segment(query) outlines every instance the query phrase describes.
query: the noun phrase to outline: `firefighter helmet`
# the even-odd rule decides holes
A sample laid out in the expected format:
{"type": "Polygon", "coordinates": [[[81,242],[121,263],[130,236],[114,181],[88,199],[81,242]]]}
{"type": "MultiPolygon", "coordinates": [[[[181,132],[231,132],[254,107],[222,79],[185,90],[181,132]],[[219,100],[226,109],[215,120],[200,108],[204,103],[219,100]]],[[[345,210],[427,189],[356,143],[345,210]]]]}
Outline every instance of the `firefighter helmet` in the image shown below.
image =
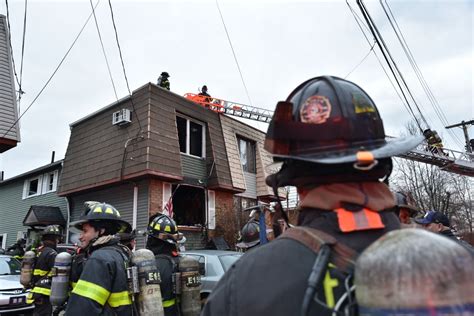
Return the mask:
{"type": "Polygon", "coordinates": [[[149,224],[147,231],[148,235],[155,238],[160,239],[172,244],[176,244],[179,238],[178,230],[175,221],[166,215],[160,213],[159,215],[152,217],[149,224]]]}
{"type": "Polygon", "coordinates": [[[244,225],[241,231],[241,242],[239,242],[236,246],[240,248],[250,248],[258,244],[259,244],[260,240],[259,231],[260,233],[259,224],[257,221],[251,220],[244,225]]]}
{"type": "MultiPolygon", "coordinates": [[[[329,182],[342,181],[355,181],[379,179],[391,173],[391,157],[408,151],[418,145],[423,139],[422,135],[398,139],[386,140],[383,123],[375,104],[368,94],[362,88],[351,82],[340,78],[329,76],[320,76],[308,80],[299,85],[289,96],[286,101],[278,103],[266,135],[265,147],[273,156],[275,161],[288,162],[299,165],[294,169],[307,170],[297,176],[300,178],[324,174],[329,182]],[[343,180],[342,175],[355,173],[357,177],[346,177],[343,180]],[[340,174],[342,179],[328,179],[335,174],[340,174]],[[311,164],[325,164],[320,168],[311,168],[311,164]],[[316,169],[314,174],[307,174],[310,169],[316,169]]],[[[272,186],[276,183],[280,186],[288,184],[288,179],[277,181],[267,180],[272,186]]],[[[285,178],[295,178],[293,174],[285,178]]],[[[314,178],[309,182],[314,183],[314,178]]]]}
{"type": "Polygon", "coordinates": [[[131,225],[127,222],[121,218],[119,211],[111,205],[104,202],[89,201],[84,203],[85,209],[83,214],[78,221],[72,222],[70,225],[77,229],[81,230],[83,224],[90,222],[101,222],[101,221],[118,224],[116,233],[121,232],[127,231],[131,231],[131,225]]]}
{"type": "Polygon", "coordinates": [[[167,72],[162,72],[161,75],[163,77],[170,77],[169,73],[167,72]]]}
{"type": "Polygon", "coordinates": [[[322,76],[307,80],[297,87],[289,96],[286,102],[278,102],[272,121],[269,126],[265,143],[265,148],[271,152],[275,158],[283,159],[287,158],[319,163],[332,164],[353,163],[365,158],[366,153],[376,159],[386,158],[406,152],[413,148],[423,140],[422,136],[386,141],[383,123],[375,104],[368,94],[363,89],[351,82],[340,78],[329,76],[322,76]]]}
{"type": "Polygon", "coordinates": [[[49,225],[47,226],[46,226],[44,230],[43,230],[41,234],[42,236],[49,235],[57,236],[61,237],[62,236],[60,227],[58,226],[60,225],[49,225]]]}
{"type": "Polygon", "coordinates": [[[399,209],[404,208],[402,209],[407,209],[409,212],[411,217],[415,216],[419,213],[420,209],[416,207],[411,199],[404,193],[400,192],[396,192],[395,194],[396,202],[396,207],[399,209]]]}

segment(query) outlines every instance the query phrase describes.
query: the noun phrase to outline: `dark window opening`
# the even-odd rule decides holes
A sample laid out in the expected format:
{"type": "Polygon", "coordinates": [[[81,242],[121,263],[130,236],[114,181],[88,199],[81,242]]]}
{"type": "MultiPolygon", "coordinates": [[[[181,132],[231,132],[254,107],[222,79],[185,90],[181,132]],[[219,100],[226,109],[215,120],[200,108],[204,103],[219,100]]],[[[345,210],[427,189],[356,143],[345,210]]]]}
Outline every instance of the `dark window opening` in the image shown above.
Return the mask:
{"type": "Polygon", "coordinates": [[[176,190],[174,194],[173,197],[173,209],[177,225],[190,226],[194,226],[205,225],[205,213],[206,209],[205,204],[205,196],[204,189],[200,188],[183,185],[180,185],[177,189],[175,184],[172,191],[176,190]]]}
{"type": "Polygon", "coordinates": [[[244,139],[238,137],[238,141],[240,158],[243,170],[246,172],[252,173],[256,173],[256,145],[254,141],[252,141],[244,139]]]}
{"type": "Polygon", "coordinates": [[[203,132],[202,134],[203,127],[202,125],[192,122],[190,122],[190,154],[196,156],[203,157],[202,152],[203,138],[202,140],[203,132]]]}
{"type": "Polygon", "coordinates": [[[180,148],[180,152],[186,153],[186,140],[187,120],[183,118],[179,117],[177,117],[177,125],[179,141],[180,148]]]}
{"type": "Polygon", "coordinates": [[[28,196],[35,195],[39,192],[38,191],[39,180],[37,179],[33,180],[32,179],[29,183],[29,189],[28,196]]]}

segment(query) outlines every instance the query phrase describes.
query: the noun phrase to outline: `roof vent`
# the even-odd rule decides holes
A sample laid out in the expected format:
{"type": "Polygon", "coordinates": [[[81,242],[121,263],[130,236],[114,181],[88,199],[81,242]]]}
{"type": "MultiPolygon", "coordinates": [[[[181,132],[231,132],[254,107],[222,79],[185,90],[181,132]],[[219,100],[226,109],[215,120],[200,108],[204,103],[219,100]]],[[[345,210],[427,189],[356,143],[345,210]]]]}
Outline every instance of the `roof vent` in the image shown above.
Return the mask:
{"type": "Polygon", "coordinates": [[[112,121],[113,125],[117,125],[122,126],[127,125],[131,123],[131,111],[128,109],[123,109],[119,111],[113,113],[113,117],[112,121]]]}

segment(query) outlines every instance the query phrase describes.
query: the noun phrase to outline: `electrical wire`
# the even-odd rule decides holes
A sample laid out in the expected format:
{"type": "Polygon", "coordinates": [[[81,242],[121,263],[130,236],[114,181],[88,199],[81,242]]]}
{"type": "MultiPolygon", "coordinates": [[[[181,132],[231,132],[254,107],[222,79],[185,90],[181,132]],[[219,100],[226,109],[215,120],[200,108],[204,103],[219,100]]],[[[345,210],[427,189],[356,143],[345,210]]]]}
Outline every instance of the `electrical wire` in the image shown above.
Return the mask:
{"type": "Polygon", "coordinates": [[[7,16],[8,35],[10,49],[11,51],[12,62],[13,66],[13,70],[16,81],[19,87],[20,87],[20,82],[16,71],[16,67],[13,54],[13,50],[11,40],[11,29],[10,22],[9,9],[8,0],[5,0],[7,16]]]}
{"type": "MultiPolygon", "coordinates": [[[[408,106],[408,105],[402,97],[399,92],[389,75],[382,62],[374,49],[372,51],[382,69],[384,73],[401,102],[408,112],[413,118],[418,127],[420,124],[416,116],[411,107],[408,106]]],[[[362,26],[364,26],[369,33],[370,31],[367,26],[366,26],[347,0],[346,0],[346,4],[347,4],[357,24],[368,44],[371,45],[371,43],[364,30],[362,26]]]]}
{"type": "Polygon", "coordinates": [[[20,70],[19,87],[18,94],[19,92],[18,99],[18,112],[20,112],[21,108],[20,104],[21,100],[21,97],[24,92],[22,89],[23,68],[25,45],[27,18],[27,0],[25,0],[24,18],[23,25],[22,45],[21,54],[20,70]]]}
{"type": "Polygon", "coordinates": [[[116,26],[111,0],[108,1],[111,15],[112,22],[115,34],[115,36],[120,58],[123,72],[126,83],[127,89],[130,97],[132,108],[134,113],[137,118],[137,121],[139,126],[139,130],[136,137],[138,137],[138,135],[142,130],[142,126],[138,115],[137,114],[133,100],[131,91],[130,89],[125,67],[121,48],[118,36],[118,32],[116,26]]]}
{"type": "MultiPolygon", "coordinates": [[[[385,4],[380,0],[380,3],[389,21],[391,26],[405,53],[418,79],[430,102],[434,109],[437,116],[443,125],[445,126],[449,125],[448,121],[442,109],[437,100],[432,92],[421,71],[417,64],[415,59],[408,45],[388,3],[387,0],[385,0],[385,4]]],[[[456,134],[452,131],[448,129],[448,132],[453,140],[459,145],[463,146],[462,143],[456,134]]]]}
{"type": "Polygon", "coordinates": [[[108,71],[109,76],[114,92],[117,101],[118,99],[116,88],[114,83],[113,78],[108,60],[105,49],[100,31],[100,30],[95,12],[94,6],[93,5],[92,0],[90,0],[90,3],[97,31],[101,46],[102,50],[104,56],[108,71]]]}
{"type": "Polygon", "coordinates": [[[343,78],[345,79],[361,65],[370,54],[373,50],[374,46],[375,46],[376,42],[374,41],[370,48],[369,52],[365,55],[361,61],[343,78]]]}
{"type": "MultiPolygon", "coordinates": [[[[410,103],[408,100],[407,94],[411,98],[418,112],[426,127],[429,128],[429,125],[413,95],[396,63],[395,62],[387,46],[370,15],[362,0],[357,0],[357,3],[367,24],[377,43],[401,91],[404,98],[409,106],[411,107],[410,103]],[[404,88],[407,93],[405,94],[404,88]]],[[[422,133],[423,129],[420,124],[417,125],[422,133]]]]}
{"type": "Polygon", "coordinates": [[[250,105],[253,106],[252,103],[243,75],[234,49],[232,43],[231,39],[228,32],[220,7],[218,3],[218,0],[216,0],[216,5],[220,15],[221,20],[223,24],[226,35],[232,51],[234,59],[236,63],[242,82],[248,98],[250,105]]]}
{"type": "MultiPolygon", "coordinates": [[[[3,135],[4,138],[10,131],[20,120],[28,111],[40,96],[53,78],[59,69],[70,52],[79,38],[85,28],[92,16],[92,12],[86,20],[84,24],[71,45],[57,66],[49,78],[38,93],[33,100],[25,110],[12,125],[3,135]]],[[[96,8],[100,1],[100,0],[98,0],[95,6],[96,8]]]]}

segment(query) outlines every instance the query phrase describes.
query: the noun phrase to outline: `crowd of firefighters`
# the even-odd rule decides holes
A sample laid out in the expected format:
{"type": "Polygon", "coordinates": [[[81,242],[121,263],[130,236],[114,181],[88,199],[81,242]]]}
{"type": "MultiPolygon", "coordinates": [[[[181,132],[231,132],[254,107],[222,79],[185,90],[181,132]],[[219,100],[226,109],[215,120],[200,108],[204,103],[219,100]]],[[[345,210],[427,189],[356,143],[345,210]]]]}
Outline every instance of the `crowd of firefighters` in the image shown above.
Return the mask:
{"type": "Polygon", "coordinates": [[[24,253],[21,282],[30,289],[36,315],[48,315],[64,307],[66,315],[196,315],[379,315],[474,315],[474,265],[472,247],[452,235],[448,218],[439,212],[429,211],[422,217],[416,217],[419,211],[402,192],[393,194],[386,183],[392,169],[392,157],[405,153],[420,144],[424,137],[414,136],[386,141],[383,123],[374,102],[364,90],[352,82],[332,76],[322,76],[309,79],[298,86],[286,100],[278,103],[266,136],[265,147],[282,166],[277,172],[267,177],[266,182],[278,197],[278,187],[295,186],[299,197],[297,225],[291,225],[280,201],[276,201],[275,239],[261,246],[264,213],[252,219],[243,227],[241,239],[237,246],[248,251],[226,272],[209,297],[202,311],[199,299],[200,282],[197,262],[184,260],[178,253],[177,243],[180,238],[175,222],[165,215],[159,214],[150,218],[146,248],[132,252],[134,238],[130,225],[120,217],[119,211],[109,204],[96,202],[87,203],[84,215],[71,225],[80,231],[80,252],[72,257],[57,255],[55,249],[59,236],[58,227],[47,227],[42,236],[42,245],[33,253],[24,253]]]}

